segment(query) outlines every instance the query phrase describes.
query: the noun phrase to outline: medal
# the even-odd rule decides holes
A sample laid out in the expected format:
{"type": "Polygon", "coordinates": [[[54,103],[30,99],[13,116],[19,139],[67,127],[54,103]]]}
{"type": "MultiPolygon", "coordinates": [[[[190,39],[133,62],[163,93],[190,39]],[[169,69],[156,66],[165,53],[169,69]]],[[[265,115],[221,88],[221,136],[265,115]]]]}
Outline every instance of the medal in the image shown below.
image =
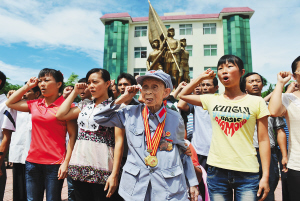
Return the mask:
{"type": "Polygon", "coordinates": [[[167,138],[168,137],[172,136],[171,135],[171,134],[168,130],[166,133],[167,138]]]}
{"type": "Polygon", "coordinates": [[[167,149],[165,150],[170,151],[173,149],[173,148],[171,143],[168,143],[167,149]]]}
{"type": "MultiPolygon", "coordinates": [[[[145,132],[147,144],[147,152],[149,152],[151,154],[144,158],[146,166],[149,166],[154,167],[158,164],[158,160],[156,156],[157,151],[159,144],[164,128],[165,124],[166,116],[165,117],[163,121],[158,125],[152,138],[151,140],[151,136],[148,119],[149,111],[147,106],[145,106],[142,112],[142,114],[144,122],[145,132]]],[[[163,108],[159,115],[161,116],[160,118],[164,115],[166,115],[166,112],[165,108],[163,108]]]]}
{"type": "Polygon", "coordinates": [[[168,147],[168,142],[164,139],[162,139],[159,146],[160,147],[160,151],[166,151],[168,147]]]}

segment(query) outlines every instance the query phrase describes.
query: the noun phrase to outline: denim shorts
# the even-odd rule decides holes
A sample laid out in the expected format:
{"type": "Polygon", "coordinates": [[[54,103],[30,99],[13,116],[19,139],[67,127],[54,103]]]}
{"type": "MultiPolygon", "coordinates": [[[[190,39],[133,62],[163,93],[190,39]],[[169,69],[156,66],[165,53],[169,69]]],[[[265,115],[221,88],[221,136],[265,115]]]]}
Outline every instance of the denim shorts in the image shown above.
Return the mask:
{"type": "Polygon", "coordinates": [[[253,173],[236,171],[219,168],[213,166],[209,166],[207,172],[207,181],[210,198],[211,201],[232,201],[234,196],[234,201],[254,201],[258,200],[257,193],[259,185],[259,173],[253,173]]]}

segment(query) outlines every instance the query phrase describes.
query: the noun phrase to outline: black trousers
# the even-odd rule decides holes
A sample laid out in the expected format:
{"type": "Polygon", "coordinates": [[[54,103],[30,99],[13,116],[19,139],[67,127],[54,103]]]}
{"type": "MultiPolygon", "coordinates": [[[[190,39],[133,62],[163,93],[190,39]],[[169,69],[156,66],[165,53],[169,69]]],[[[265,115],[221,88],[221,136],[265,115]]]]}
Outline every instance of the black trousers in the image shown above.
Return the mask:
{"type": "Polygon", "coordinates": [[[25,164],[17,163],[13,163],[13,200],[16,201],[26,201],[27,199],[26,192],[26,188],[25,171],[25,164]]]}
{"type": "Polygon", "coordinates": [[[104,190],[105,185],[101,184],[90,183],[78,181],[79,180],[73,180],[73,184],[75,195],[75,200],[78,201],[124,201],[118,193],[118,188],[110,198],[106,198],[106,196],[108,191],[109,190],[105,191],[104,190]]]}
{"type": "Polygon", "coordinates": [[[300,197],[300,192],[299,188],[300,184],[300,171],[292,170],[293,169],[288,169],[287,175],[287,179],[289,195],[290,201],[299,201],[300,197]]]}

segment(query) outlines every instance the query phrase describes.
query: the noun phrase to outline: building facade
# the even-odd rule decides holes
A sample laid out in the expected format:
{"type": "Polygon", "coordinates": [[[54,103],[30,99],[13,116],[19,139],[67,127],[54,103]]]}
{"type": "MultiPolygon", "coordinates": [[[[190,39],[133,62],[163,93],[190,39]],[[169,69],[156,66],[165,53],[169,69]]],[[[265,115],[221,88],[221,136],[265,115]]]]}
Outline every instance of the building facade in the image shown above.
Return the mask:
{"type": "MultiPolygon", "coordinates": [[[[216,72],[218,59],[225,54],[232,54],[240,57],[243,61],[246,72],[252,72],[251,41],[250,38],[250,26],[249,21],[255,11],[247,7],[234,7],[232,8],[224,8],[219,14],[203,14],[185,15],[185,13],[167,13],[160,17],[167,28],[172,27],[175,29],[175,39],[186,38],[187,45],[186,49],[190,54],[189,62],[190,70],[190,77],[192,78],[197,76],[209,67],[216,72]]],[[[113,13],[103,15],[100,19],[105,26],[104,55],[103,68],[110,72],[112,79],[116,79],[119,74],[123,72],[127,72],[134,75],[143,75],[146,71],[146,61],[152,49],[148,39],[148,17],[132,17],[127,13],[113,13]]],[[[220,85],[220,92],[224,91],[224,87],[220,85]]]]}

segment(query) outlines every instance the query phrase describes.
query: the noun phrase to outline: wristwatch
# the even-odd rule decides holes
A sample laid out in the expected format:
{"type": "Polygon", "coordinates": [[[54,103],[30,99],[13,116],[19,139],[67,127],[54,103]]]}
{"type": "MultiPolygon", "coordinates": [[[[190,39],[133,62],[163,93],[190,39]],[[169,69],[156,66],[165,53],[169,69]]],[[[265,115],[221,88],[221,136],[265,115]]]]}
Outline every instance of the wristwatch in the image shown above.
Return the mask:
{"type": "Polygon", "coordinates": [[[3,155],[3,152],[0,152],[0,155],[3,155]]]}

